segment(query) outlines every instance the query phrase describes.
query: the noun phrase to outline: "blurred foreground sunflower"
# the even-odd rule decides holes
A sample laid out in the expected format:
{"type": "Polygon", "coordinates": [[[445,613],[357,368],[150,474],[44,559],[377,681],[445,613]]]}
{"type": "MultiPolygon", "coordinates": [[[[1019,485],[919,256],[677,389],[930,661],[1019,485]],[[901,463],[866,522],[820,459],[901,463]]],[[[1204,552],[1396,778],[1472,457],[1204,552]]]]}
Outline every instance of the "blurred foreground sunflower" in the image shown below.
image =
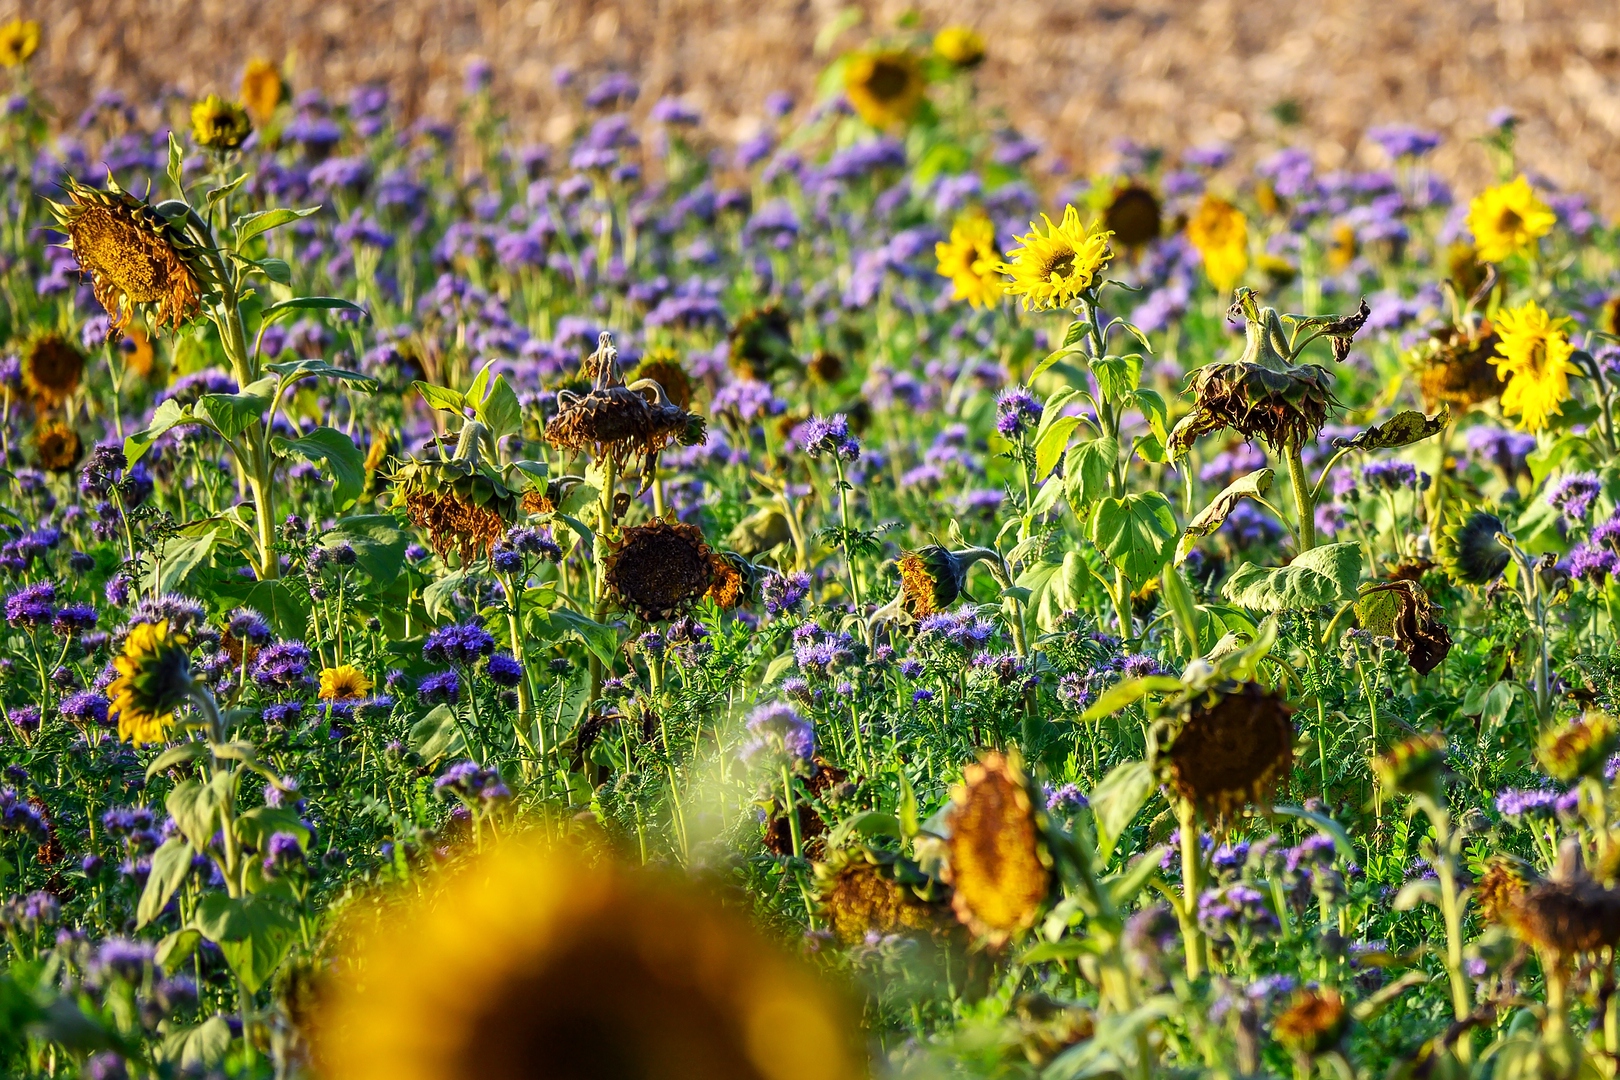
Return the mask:
{"type": "Polygon", "coordinates": [[[970,27],[959,25],[943,27],[935,36],[932,42],[934,53],[959,69],[973,68],[984,61],[987,51],[987,44],[983,35],[970,27]]]}
{"type": "Polygon", "coordinates": [[[1052,890],[1054,879],[1051,854],[1043,834],[1044,819],[1018,761],[993,751],[964,770],[963,782],[953,790],[949,818],[947,878],[953,889],[952,904],[959,920],[991,947],[998,947],[1035,924],[1052,890]]]}
{"type": "Polygon", "coordinates": [[[1413,358],[1419,365],[1418,381],[1427,411],[1436,411],[1443,404],[1462,409],[1490,401],[1501,394],[1506,384],[1494,363],[1499,339],[1491,324],[1486,322],[1476,327],[1451,325],[1438,331],[1414,351],[1413,358]]]}
{"type": "Polygon", "coordinates": [[[711,902],[674,883],[518,838],[432,880],[424,891],[379,917],[352,916],[346,928],[351,943],[323,990],[324,1007],[315,1014],[312,1043],[318,1074],[331,1080],[501,1080],[602,1077],[674,1080],[853,1080],[867,1072],[852,1034],[859,1028],[841,999],[806,969],[711,902]]]}

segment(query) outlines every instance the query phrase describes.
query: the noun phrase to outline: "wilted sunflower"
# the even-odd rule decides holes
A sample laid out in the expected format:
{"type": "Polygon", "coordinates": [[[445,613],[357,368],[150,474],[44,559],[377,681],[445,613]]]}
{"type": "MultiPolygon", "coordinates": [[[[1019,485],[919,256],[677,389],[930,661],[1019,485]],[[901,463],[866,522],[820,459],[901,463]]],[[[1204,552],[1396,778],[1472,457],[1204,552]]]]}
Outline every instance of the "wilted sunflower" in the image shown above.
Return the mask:
{"type": "Polygon", "coordinates": [[[319,689],[318,695],[321,700],[342,702],[353,701],[363,697],[373,688],[373,682],[359,668],[348,664],[343,664],[336,667],[323,669],[320,674],[319,689]]]}
{"type": "Polygon", "coordinates": [[[1445,264],[1447,268],[1447,278],[1460,300],[1469,300],[1477,296],[1491,277],[1491,273],[1478,257],[1478,250],[1470,243],[1458,242],[1447,246],[1445,253],[1445,264]]]}
{"type": "Polygon", "coordinates": [[[1199,252],[1208,278],[1217,291],[1224,293],[1234,288],[1248,266],[1248,233],[1246,216],[1231,203],[1212,195],[1206,195],[1186,228],[1188,242],[1199,252]]]}
{"type": "Polygon", "coordinates": [[[1510,182],[1487,189],[1471,201],[1467,216],[1467,225],[1474,237],[1479,259],[1488,262],[1499,262],[1532,247],[1539,238],[1551,232],[1557,221],[1556,214],[1536,196],[1526,177],[1522,174],[1510,182]]]}
{"type": "Polygon", "coordinates": [[[1520,417],[1520,427],[1533,432],[1546,428],[1549,416],[1561,414],[1562,404],[1570,397],[1569,378],[1579,370],[1571,360],[1575,350],[1563,329],[1571,321],[1566,318],[1554,318],[1532,299],[1520,306],[1499,311],[1496,320],[1498,357],[1491,360],[1506,385],[1500,396],[1503,415],[1520,417]]]}
{"type": "Polygon", "coordinates": [[[900,607],[914,619],[921,619],[944,610],[957,600],[965,586],[968,571],[975,563],[992,555],[987,549],[971,548],[953,552],[939,545],[931,545],[916,551],[903,552],[897,564],[901,580],[900,607]]]}
{"type": "Polygon", "coordinates": [[[82,452],[82,441],[75,428],[59,420],[49,420],[38,424],[33,435],[34,448],[40,467],[50,471],[69,471],[76,465],[82,452]]]}
{"type": "Polygon", "coordinates": [[[240,98],[255,121],[262,127],[269,122],[284,97],[285,87],[279,71],[273,63],[266,59],[256,58],[249,61],[245,67],[240,86],[240,98]]]}
{"type": "Polygon", "coordinates": [[[1034,925],[1051,893],[1054,880],[1051,856],[1043,834],[1043,815],[1017,760],[993,751],[965,769],[962,783],[954,788],[949,812],[948,867],[946,879],[953,889],[952,906],[959,920],[976,936],[995,948],[1034,925]]]}
{"type": "Polygon", "coordinates": [[[740,375],[759,382],[770,382],[778,374],[798,367],[799,361],[793,347],[791,314],[780,304],[771,302],[745,312],[733,325],[729,333],[729,365],[740,375]]]}
{"type": "Polygon", "coordinates": [[[605,581],[619,602],[649,622],[669,619],[705,595],[715,583],[718,563],[725,559],[710,548],[698,527],[682,522],[655,521],[646,525],[628,527],[606,560],[605,581]]]}
{"type": "Polygon", "coordinates": [[[960,70],[975,67],[985,59],[987,47],[984,36],[970,27],[957,25],[944,27],[935,36],[932,42],[934,53],[960,70]]]}
{"type": "Polygon", "coordinates": [[[668,1080],[853,1080],[866,1074],[853,1013],[812,972],[688,886],[520,839],[506,842],[466,865],[431,878],[423,897],[401,898],[380,916],[353,915],[342,931],[352,944],[325,985],[312,1036],[316,1072],[330,1080],[511,1080],[524,1077],[662,1077],[668,1080]]]}
{"type": "Polygon", "coordinates": [[[1426,410],[1435,411],[1443,404],[1462,409],[1494,399],[1500,395],[1506,384],[1499,374],[1493,361],[1499,340],[1491,324],[1486,321],[1475,328],[1451,325],[1437,332],[1414,353],[1414,359],[1421,365],[1418,376],[1426,410]]]}
{"type": "Polygon", "coordinates": [[[1117,189],[1105,210],[1103,224],[1113,235],[1117,242],[1127,247],[1140,247],[1158,238],[1162,228],[1162,213],[1159,201],[1150,189],[1139,183],[1131,183],[1117,189]]]}
{"type": "Polygon", "coordinates": [[[1534,946],[1548,960],[1561,965],[1579,955],[1620,944],[1620,891],[1602,886],[1590,878],[1582,863],[1578,843],[1571,838],[1562,846],[1557,866],[1548,880],[1531,885],[1513,897],[1505,918],[1518,937],[1534,946]]]}
{"type": "Polygon", "coordinates": [[[1483,508],[1476,508],[1461,513],[1442,529],[1437,548],[1441,563],[1447,574],[1456,582],[1479,586],[1489,584],[1502,574],[1511,559],[1510,552],[1496,537],[1507,534],[1507,526],[1498,516],[1483,508]]]}
{"type": "Polygon", "coordinates": [[[173,713],[187,701],[193,688],[185,635],[170,633],[168,620],[155,623],[140,623],[131,628],[120,655],[114,661],[117,676],[108,688],[112,701],[109,711],[116,719],[120,738],[137,745],[163,741],[173,723],[173,713]]]}
{"type": "Polygon", "coordinates": [[[1273,1030],[1278,1041],[1295,1054],[1309,1059],[1339,1047],[1348,1029],[1350,1017],[1341,995],[1329,987],[1317,988],[1303,988],[1296,992],[1290,1004],[1276,1019],[1273,1030]]]}
{"type": "Polygon", "coordinates": [[[950,890],[938,879],[924,873],[916,863],[901,854],[863,846],[838,850],[824,863],[818,863],[814,869],[821,908],[836,936],[847,945],[860,944],[869,932],[884,934],[915,932],[935,932],[945,929],[951,916],[945,902],[950,890]]]}
{"type": "Polygon", "coordinates": [[[1476,903],[1485,919],[1491,922],[1502,923],[1511,918],[1513,909],[1518,899],[1529,887],[1533,878],[1521,862],[1503,856],[1492,858],[1476,881],[1473,888],[1476,903]]]}
{"type": "Polygon", "coordinates": [[[926,84],[915,56],[902,49],[856,52],[848,58],[844,72],[844,86],[846,97],[863,120],[877,128],[890,128],[910,123],[923,99],[926,84]]]}
{"type": "Polygon", "coordinates": [[[49,202],[55,217],[69,238],[66,247],[76,255],[81,272],[91,276],[94,294],[111,318],[109,338],[115,341],[129,324],[138,306],[150,306],[158,325],[166,323],[177,329],[200,310],[203,284],[211,279],[201,250],[180,227],[160,215],[150,204],[123,191],[109,173],[106,190],[96,190],[68,176],[61,181],[70,201],[65,204],[49,202]]]}
{"type": "Polygon", "coordinates": [[[714,580],[707,593],[708,598],[713,599],[718,607],[728,610],[734,608],[747,599],[752,589],[752,580],[756,569],[739,555],[728,553],[717,553],[717,557],[710,562],[714,572],[714,580]]]}
{"type": "Polygon", "coordinates": [[[453,457],[436,461],[408,459],[389,478],[393,485],[393,506],[406,509],[412,523],[428,531],[433,548],[443,559],[456,550],[465,563],[480,551],[486,553],[505,534],[508,524],[517,517],[518,498],[491,466],[484,464],[483,451],[492,449],[486,427],[475,421],[467,421],[458,433],[453,457]]]}
{"type": "Polygon", "coordinates": [[[1452,646],[1449,629],[1438,617],[1438,611],[1421,585],[1415,580],[1400,578],[1365,586],[1356,600],[1355,611],[1362,628],[1380,637],[1392,638],[1411,666],[1420,675],[1426,675],[1445,660],[1452,646]]]}
{"type": "Polygon", "coordinates": [[[1078,209],[1067,204],[1060,223],[1055,224],[1044,213],[1045,232],[1032,220],[1029,233],[1016,238],[1021,246],[1007,252],[1007,260],[996,268],[1013,279],[1004,288],[1008,294],[1022,296],[1025,309],[1064,307],[1094,285],[1100,272],[1113,257],[1108,231],[1096,223],[1089,229],[1081,225],[1078,209]]]}
{"type": "Polygon", "coordinates": [[[994,225],[981,212],[959,216],[953,224],[949,240],[936,243],[937,274],[953,282],[952,300],[965,300],[975,308],[986,307],[1000,299],[1004,291],[999,269],[1001,259],[995,245],[994,225]]]}
{"type": "Polygon", "coordinates": [[[245,108],[238,104],[226,101],[215,94],[211,94],[193,104],[191,111],[192,132],[194,141],[200,146],[214,151],[232,151],[240,148],[252,132],[253,126],[245,108]]]}
{"type": "Polygon", "coordinates": [[[1590,712],[1565,724],[1546,729],[1538,736],[1535,754],[1537,761],[1550,777],[1563,783],[1573,783],[1582,778],[1602,778],[1606,764],[1620,744],[1620,728],[1613,717],[1601,712],[1590,712]]]}
{"type": "Polygon", "coordinates": [[[1425,734],[1410,737],[1372,760],[1372,768],[1386,794],[1422,795],[1438,800],[1442,792],[1442,785],[1447,772],[1447,743],[1442,735],[1425,734]]]}
{"type": "Polygon", "coordinates": [[[843,358],[836,353],[823,349],[818,349],[812,355],[806,366],[807,372],[813,381],[824,386],[833,386],[842,380],[846,370],[843,358]]]}
{"type": "Polygon", "coordinates": [[[31,398],[40,406],[51,407],[59,406],[74,394],[81,382],[85,367],[85,356],[67,339],[54,331],[34,337],[25,348],[22,359],[24,387],[31,398]]]}
{"type": "Polygon", "coordinates": [[[586,360],[585,368],[592,378],[591,390],[583,394],[565,390],[558,392],[559,413],[547,424],[545,438],[555,447],[577,453],[591,452],[598,460],[610,460],[621,470],[631,457],[640,455],[643,487],[650,485],[659,452],[671,444],[698,445],[708,438],[704,420],[673,403],[659,384],[647,378],[625,385],[610,334],[602,333],[597,351],[586,360]]]}
{"type": "Polygon", "coordinates": [[[0,65],[9,68],[15,68],[25,63],[36,52],[41,40],[41,28],[36,20],[24,20],[19,18],[11,20],[0,26],[0,65]]]}
{"type": "Polygon", "coordinates": [[[1285,779],[1292,764],[1294,730],[1290,717],[1294,709],[1280,697],[1259,684],[1251,682],[1231,689],[1214,689],[1186,700],[1169,745],[1160,758],[1161,774],[1178,795],[1192,803],[1208,818],[1228,819],[1249,804],[1264,804],[1278,785],[1285,779]]]}

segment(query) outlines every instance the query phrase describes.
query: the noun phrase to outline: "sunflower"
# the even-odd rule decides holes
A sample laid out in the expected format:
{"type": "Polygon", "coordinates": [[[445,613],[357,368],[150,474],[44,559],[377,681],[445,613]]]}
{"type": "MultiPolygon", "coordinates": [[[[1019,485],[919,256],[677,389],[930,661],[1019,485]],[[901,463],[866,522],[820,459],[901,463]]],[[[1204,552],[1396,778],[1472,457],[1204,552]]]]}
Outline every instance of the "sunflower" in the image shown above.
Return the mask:
{"type": "Polygon", "coordinates": [[[995,948],[1034,925],[1050,894],[1054,880],[1052,860],[1044,839],[1042,818],[1017,761],[993,751],[965,769],[962,783],[953,790],[949,816],[947,880],[953,888],[952,905],[959,920],[974,934],[995,948]]]}
{"type": "Polygon", "coordinates": [[[1246,216],[1231,203],[1212,195],[1206,195],[1186,228],[1188,242],[1199,252],[1209,281],[1218,291],[1224,293],[1234,288],[1248,266],[1248,233],[1246,216]]]}
{"type": "Polygon", "coordinates": [[[0,64],[8,68],[15,68],[25,63],[36,52],[41,40],[41,28],[37,21],[18,18],[0,25],[0,64]]]}
{"type": "Polygon", "coordinates": [[[774,301],[745,312],[733,325],[728,336],[729,349],[728,362],[733,370],[747,378],[761,382],[769,382],[779,373],[798,366],[799,362],[792,343],[792,318],[786,308],[774,301]]]}
{"type": "Polygon", "coordinates": [[[1172,740],[1159,763],[1167,784],[1206,815],[1224,820],[1251,803],[1264,803],[1288,773],[1292,763],[1294,730],[1290,717],[1293,710],[1288,703],[1259,684],[1251,682],[1232,689],[1215,689],[1187,700],[1172,740]]]}
{"type": "Polygon", "coordinates": [[[24,387],[37,404],[46,407],[59,406],[71,397],[80,385],[85,367],[85,356],[67,339],[54,331],[36,336],[27,346],[22,359],[24,387]]]}
{"type": "Polygon", "coordinates": [[[950,240],[936,243],[937,273],[953,282],[952,300],[967,300],[975,309],[989,306],[1003,295],[1004,289],[999,272],[1000,258],[995,246],[994,225],[981,212],[959,216],[952,226],[950,240]]]}
{"type": "Polygon", "coordinates": [[[389,478],[393,486],[393,506],[405,509],[414,524],[428,531],[433,549],[444,559],[454,549],[465,563],[481,551],[485,553],[505,534],[508,524],[517,517],[518,498],[494,469],[484,464],[479,454],[488,434],[481,424],[469,420],[457,435],[455,457],[434,462],[408,458],[389,478]]]}
{"type": "Polygon", "coordinates": [[[646,525],[628,527],[610,555],[605,568],[605,582],[622,604],[649,622],[669,619],[710,591],[716,580],[716,563],[724,559],[710,548],[698,527],[680,522],[655,521],[646,525]]]}
{"type": "Polygon", "coordinates": [[[1544,730],[1538,738],[1535,753],[1537,761],[1549,776],[1563,783],[1573,783],[1584,777],[1601,779],[1606,765],[1620,741],[1620,731],[1614,718],[1599,712],[1590,712],[1565,724],[1544,730]]]}
{"type": "Polygon", "coordinates": [[[1333,1050],[1341,1043],[1349,1025],[1350,1015],[1340,994],[1329,987],[1303,988],[1296,993],[1287,1009],[1278,1016],[1273,1029],[1277,1040],[1295,1054],[1308,1058],[1333,1050]]]}
{"type": "Polygon", "coordinates": [[[1583,866],[1577,842],[1570,838],[1561,848],[1557,866],[1549,879],[1532,884],[1513,895],[1503,917],[1515,934],[1538,950],[1547,967],[1560,966],[1579,955],[1594,952],[1620,944],[1620,892],[1593,881],[1583,866]]]}
{"type": "Polygon", "coordinates": [[[648,351],[634,371],[632,377],[634,381],[649,380],[658,384],[669,401],[681,409],[688,409],[693,401],[694,381],[682,365],[679,356],[673,349],[655,348],[648,351]]]}
{"type": "Polygon", "coordinates": [[[1119,243],[1131,248],[1140,247],[1158,238],[1162,228],[1162,213],[1159,201],[1150,189],[1138,183],[1131,183],[1121,187],[1115,192],[1104,213],[1104,225],[1119,243]]]}
{"type": "Polygon", "coordinates": [[[186,635],[170,633],[168,620],[155,623],[140,623],[131,628],[120,655],[114,661],[117,676],[108,688],[112,701],[109,712],[116,717],[120,738],[136,745],[163,741],[173,723],[173,713],[188,700],[192,687],[186,635]]]}
{"type": "Polygon", "coordinates": [[[865,846],[837,851],[824,863],[817,863],[814,869],[820,906],[833,932],[846,945],[860,944],[871,931],[883,934],[941,931],[950,917],[944,901],[949,891],[939,880],[924,873],[916,863],[900,854],[865,846]]]}
{"type": "Polygon", "coordinates": [[[659,453],[673,442],[688,446],[701,444],[708,436],[704,421],[673,402],[660,384],[650,379],[639,379],[628,385],[623,380],[610,334],[601,333],[598,350],[584,361],[584,372],[592,379],[591,388],[583,394],[568,390],[558,391],[559,414],[546,426],[545,439],[557,448],[577,453],[591,452],[598,460],[612,460],[621,470],[631,457],[640,454],[643,487],[650,485],[659,453]]]}
{"type": "Polygon", "coordinates": [[[41,467],[47,470],[61,472],[71,470],[78,462],[82,449],[82,441],[77,431],[71,426],[59,420],[52,420],[41,423],[35,430],[33,440],[36,456],[41,467]]]}
{"type": "Polygon", "coordinates": [[[1504,922],[1509,918],[1517,899],[1530,887],[1531,879],[1523,865],[1516,860],[1503,856],[1498,856],[1490,860],[1474,884],[1475,901],[1485,919],[1491,922],[1504,922]]]}
{"type": "Polygon", "coordinates": [[[806,366],[807,372],[814,382],[824,386],[834,386],[843,379],[846,369],[843,358],[836,353],[825,349],[818,349],[812,355],[806,366]]]}
{"type": "Polygon", "coordinates": [[[1096,225],[1089,230],[1081,225],[1078,210],[1070,203],[1065,208],[1061,223],[1055,226],[1045,214],[1046,231],[1044,235],[1034,221],[1030,223],[1031,233],[1016,238],[1022,246],[1009,251],[1007,261],[996,266],[998,271],[1013,278],[1006,288],[1008,294],[1023,295],[1025,309],[1064,307],[1094,285],[1098,274],[1113,256],[1108,231],[1096,225]]]}
{"type": "Polygon", "coordinates": [[[536,1076],[658,1076],[676,1080],[853,1080],[866,1074],[853,1014],[813,973],[706,898],[671,880],[579,857],[526,838],[505,842],[466,865],[431,878],[422,896],[402,896],[381,915],[355,913],[343,928],[350,945],[323,989],[311,1036],[316,1072],[333,1080],[450,1080],[536,1076]]]}
{"type": "Polygon", "coordinates": [[[232,151],[240,148],[252,132],[253,126],[245,108],[238,104],[226,101],[213,93],[193,104],[191,111],[193,139],[199,146],[216,151],[232,151]]]}
{"type": "Polygon", "coordinates": [[[1437,801],[1442,793],[1442,784],[1447,772],[1447,742],[1442,735],[1424,734],[1408,738],[1372,760],[1372,769],[1387,794],[1414,794],[1426,796],[1437,801]]]}
{"type": "Polygon", "coordinates": [[[1598,329],[1612,336],[1620,337],[1620,292],[1605,301],[1598,322],[1598,329]]]}
{"type": "Polygon", "coordinates": [[[373,688],[373,682],[357,667],[347,664],[321,670],[318,695],[321,700],[342,702],[355,700],[365,696],[373,688]]]}
{"type": "Polygon", "coordinates": [[[1536,196],[1525,176],[1521,174],[1512,181],[1486,190],[1471,201],[1467,216],[1467,224],[1475,239],[1478,259],[1485,262],[1499,262],[1533,247],[1537,239],[1551,232],[1557,220],[1553,211],[1536,196]]]}
{"type": "Polygon", "coordinates": [[[1333,227],[1325,253],[1328,267],[1336,273],[1347,270],[1358,254],[1357,237],[1353,226],[1345,222],[1340,222],[1333,227]]]}
{"type": "Polygon", "coordinates": [[[1571,321],[1566,318],[1554,318],[1531,299],[1519,307],[1499,310],[1495,324],[1500,339],[1496,346],[1498,355],[1491,359],[1506,386],[1501,395],[1503,415],[1520,416],[1520,426],[1527,431],[1538,431],[1546,427],[1550,416],[1560,414],[1562,403],[1570,397],[1569,376],[1579,371],[1571,361],[1574,349],[1563,329],[1571,321]]]}
{"type": "Polygon", "coordinates": [[[932,43],[934,53],[958,69],[976,68],[986,58],[987,46],[984,36],[970,27],[956,25],[943,28],[935,36],[932,43]]]}
{"type": "Polygon", "coordinates": [[[1486,509],[1476,508],[1455,518],[1442,529],[1437,547],[1442,566],[1454,581],[1477,586],[1489,584],[1502,574],[1511,559],[1509,551],[1497,538],[1498,534],[1507,534],[1507,527],[1500,517],[1486,509]]]}
{"type": "Polygon", "coordinates": [[[121,352],[125,370],[142,379],[150,379],[156,368],[156,356],[152,341],[145,331],[137,325],[129,325],[117,346],[121,352]]]}
{"type": "Polygon", "coordinates": [[[921,619],[944,610],[956,601],[965,585],[967,571],[977,559],[964,557],[938,545],[931,545],[922,549],[903,553],[897,563],[901,579],[901,607],[914,618],[921,619]]]}
{"type": "Polygon", "coordinates": [[[750,577],[754,568],[740,556],[717,553],[710,563],[714,571],[714,580],[706,595],[722,609],[729,610],[735,608],[748,597],[750,590],[750,577]]]}
{"type": "Polygon", "coordinates": [[[200,248],[146,202],[124,192],[109,173],[106,190],[96,190],[68,176],[61,181],[69,197],[68,204],[50,203],[54,216],[69,238],[66,247],[76,255],[81,272],[91,276],[94,294],[111,318],[110,338],[115,341],[128,326],[137,306],[150,306],[159,325],[167,322],[176,330],[200,310],[204,281],[209,278],[200,248]]]}
{"type": "Polygon", "coordinates": [[[912,54],[899,48],[855,53],[849,57],[844,70],[844,90],[850,103],[863,120],[877,128],[889,128],[904,125],[913,118],[924,97],[925,84],[921,68],[912,54]]]}
{"type": "Polygon", "coordinates": [[[269,122],[284,97],[285,89],[280,73],[274,64],[266,59],[254,58],[247,63],[240,83],[240,98],[253,119],[261,126],[269,122]]]}
{"type": "Polygon", "coordinates": [[[1414,356],[1422,364],[1417,377],[1427,411],[1436,411],[1442,404],[1464,409],[1499,397],[1506,384],[1492,362],[1499,342],[1492,324],[1485,322],[1476,328],[1449,326],[1437,332],[1414,356]]]}

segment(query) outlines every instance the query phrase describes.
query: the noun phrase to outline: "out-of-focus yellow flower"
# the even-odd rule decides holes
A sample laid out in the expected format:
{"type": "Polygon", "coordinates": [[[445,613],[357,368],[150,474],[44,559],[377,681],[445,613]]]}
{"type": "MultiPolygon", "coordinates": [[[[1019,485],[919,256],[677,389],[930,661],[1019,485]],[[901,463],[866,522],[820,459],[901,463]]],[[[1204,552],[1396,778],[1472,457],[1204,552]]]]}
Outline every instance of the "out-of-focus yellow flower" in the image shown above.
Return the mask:
{"type": "Polygon", "coordinates": [[[971,68],[981,63],[986,56],[987,46],[983,35],[969,27],[957,25],[943,28],[936,35],[933,41],[933,48],[936,54],[958,68],[971,68]]]}
{"type": "Polygon", "coordinates": [[[1549,233],[1556,223],[1556,215],[1535,194],[1525,176],[1521,175],[1510,182],[1487,189],[1471,201],[1466,222],[1474,237],[1480,261],[1498,262],[1531,248],[1537,239],[1549,233]]]}
{"type": "Polygon", "coordinates": [[[311,1033],[318,1074],[331,1080],[450,1080],[478,1075],[655,1076],[684,1080],[853,1080],[866,1074],[854,1017],[813,972],[762,938],[711,900],[644,871],[622,869],[519,838],[429,880],[426,889],[391,903],[354,905],[341,937],[353,943],[328,981],[311,1033]]]}
{"type": "Polygon", "coordinates": [[[959,217],[953,225],[950,240],[936,243],[937,273],[953,282],[953,300],[965,300],[977,309],[993,303],[1003,295],[1004,289],[998,268],[1001,259],[995,245],[994,226],[985,215],[975,213],[959,217]]]}
{"type": "Polygon", "coordinates": [[[243,73],[240,89],[241,100],[252,117],[261,127],[267,124],[283,99],[285,91],[284,83],[276,66],[266,59],[256,58],[249,61],[243,73]]]}
{"type": "Polygon", "coordinates": [[[1007,260],[996,268],[1013,279],[1005,288],[1007,293],[1023,296],[1025,309],[1064,307],[1093,285],[1099,272],[1114,255],[1109,244],[1110,232],[1098,225],[1088,229],[1081,224],[1078,211],[1072,204],[1066,206],[1061,223],[1055,224],[1044,214],[1045,233],[1032,221],[1031,232],[1017,238],[1022,246],[1007,253],[1007,260]]]}
{"type": "Polygon", "coordinates": [[[891,49],[856,53],[849,58],[845,70],[845,93],[857,113],[868,123],[877,128],[891,128],[909,123],[923,99],[925,82],[916,58],[907,50],[891,49]]]}
{"type": "Polygon", "coordinates": [[[1249,264],[1247,217],[1229,201],[1207,194],[1187,226],[1187,239],[1201,256],[1208,279],[1217,290],[1224,293],[1233,289],[1242,277],[1249,264]]]}
{"type": "Polygon", "coordinates": [[[11,69],[28,61],[37,50],[41,39],[41,29],[39,23],[33,20],[14,19],[0,26],[0,64],[11,69]]]}
{"type": "Polygon", "coordinates": [[[351,701],[362,697],[371,690],[374,684],[359,668],[347,663],[336,667],[323,669],[320,675],[319,696],[322,700],[335,701],[351,701]]]}
{"type": "Polygon", "coordinates": [[[1550,416],[1561,413],[1561,404],[1570,398],[1569,376],[1578,370],[1571,361],[1574,349],[1563,329],[1570,321],[1566,318],[1555,318],[1532,300],[1523,305],[1498,312],[1494,325],[1499,337],[1496,357],[1491,358],[1498,375],[1506,384],[1500,397],[1504,415],[1519,417],[1520,426],[1529,431],[1538,431],[1546,427],[1550,416]]]}
{"type": "Polygon", "coordinates": [[[208,149],[226,151],[239,149],[252,132],[252,124],[246,111],[241,105],[225,101],[217,95],[211,94],[193,104],[191,111],[193,138],[198,145],[208,149]]]}

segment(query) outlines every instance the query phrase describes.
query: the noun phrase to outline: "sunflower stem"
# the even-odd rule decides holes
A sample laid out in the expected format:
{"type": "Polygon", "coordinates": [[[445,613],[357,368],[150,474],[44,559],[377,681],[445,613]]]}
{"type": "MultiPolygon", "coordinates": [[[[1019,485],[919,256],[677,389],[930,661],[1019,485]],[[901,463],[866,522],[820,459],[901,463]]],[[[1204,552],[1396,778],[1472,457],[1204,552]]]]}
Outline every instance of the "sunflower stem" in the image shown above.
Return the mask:
{"type": "Polygon", "coordinates": [[[1316,544],[1314,514],[1314,492],[1310,485],[1302,459],[1299,441],[1290,441],[1286,446],[1285,451],[1298,517],[1298,529],[1299,551],[1303,552],[1312,549],[1316,544]]]}

